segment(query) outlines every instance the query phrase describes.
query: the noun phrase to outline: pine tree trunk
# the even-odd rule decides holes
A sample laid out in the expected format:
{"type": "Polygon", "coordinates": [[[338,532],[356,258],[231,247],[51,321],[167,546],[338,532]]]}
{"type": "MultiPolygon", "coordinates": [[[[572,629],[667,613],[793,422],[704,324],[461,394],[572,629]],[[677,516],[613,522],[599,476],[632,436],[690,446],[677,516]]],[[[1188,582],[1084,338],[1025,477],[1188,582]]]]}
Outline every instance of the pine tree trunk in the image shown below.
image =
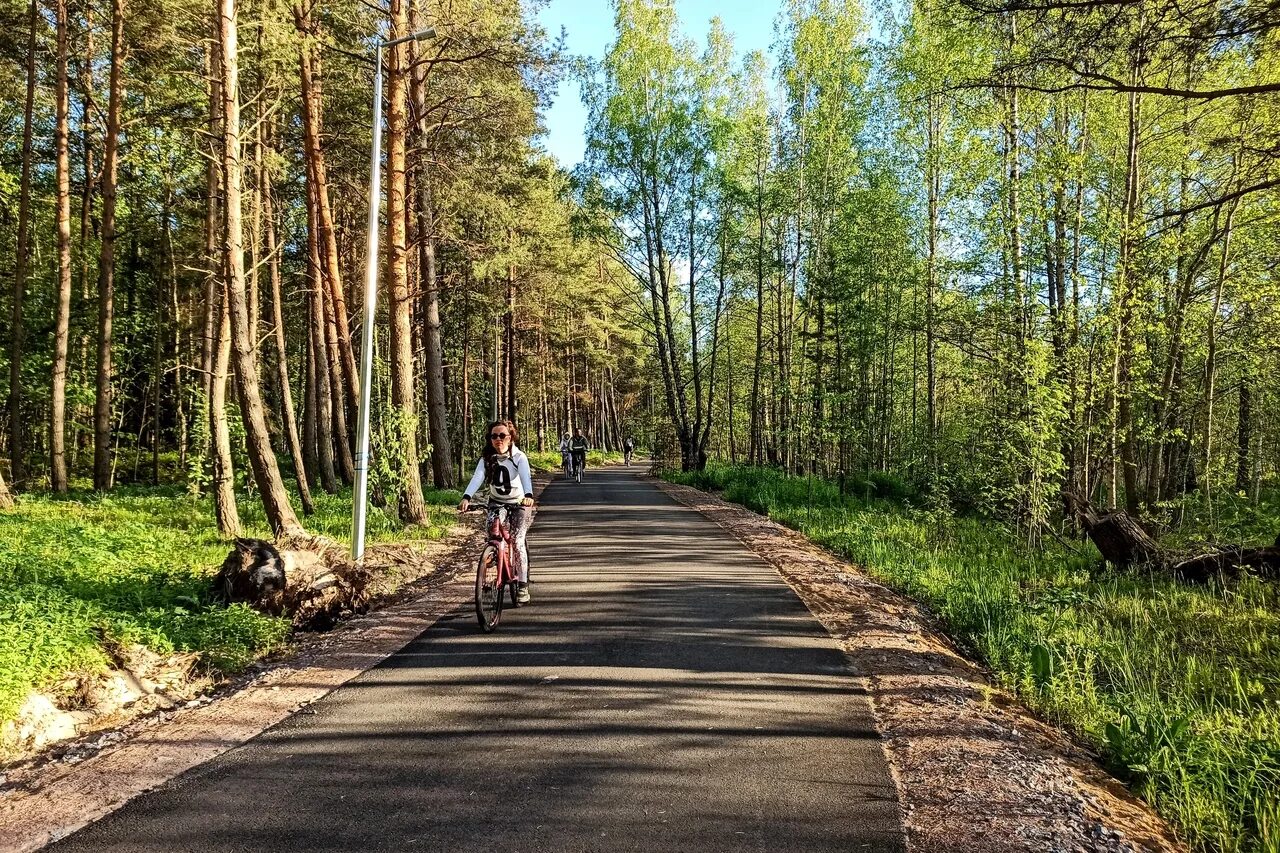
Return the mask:
{"type": "MultiPolygon", "coordinates": [[[[201,342],[201,377],[203,396],[206,401],[211,400],[214,364],[218,333],[215,327],[219,310],[221,289],[221,254],[218,248],[218,238],[220,217],[220,159],[217,155],[219,143],[218,115],[221,103],[220,77],[216,47],[211,47],[206,59],[205,70],[209,81],[207,91],[208,100],[206,188],[205,220],[204,224],[206,273],[204,285],[204,297],[203,332],[201,342]]],[[[216,21],[213,42],[217,42],[216,21]]]]}
{"type": "MultiPolygon", "coordinates": [[[[425,523],[427,519],[418,463],[416,417],[412,344],[412,296],[409,288],[406,219],[407,176],[406,169],[407,100],[408,66],[406,45],[401,44],[388,50],[387,93],[387,262],[387,283],[390,320],[390,362],[393,405],[399,410],[405,426],[400,437],[403,484],[398,506],[401,519],[409,523],[425,523]]],[[[407,28],[407,16],[404,0],[390,0],[391,27],[389,37],[393,39],[405,35],[407,28]]]]}
{"type": "MultiPolygon", "coordinates": [[[[437,265],[437,241],[435,207],[429,157],[419,157],[417,164],[417,209],[420,255],[423,365],[425,375],[428,436],[430,440],[433,482],[438,489],[453,488],[456,481],[452,461],[453,452],[447,426],[447,412],[440,310],[440,283],[437,265]]],[[[412,82],[412,93],[417,115],[419,147],[425,152],[428,146],[426,104],[428,62],[417,61],[412,82]]],[[[415,31],[427,25],[420,15],[421,2],[412,7],[412,26],[415,31]]],[[[416,41],[412,46],[416,54],[421,49],[416,41]]]]}
{"type": "Polygon", "coordinates": [[[55,0],[56,32],[56,116],[55,139],[56,179],[56,222],[58,261],[58,282],[55,320],[51,402],[50,439],[51,486],[54,493],[61,494],[68,490],[68,476],[65,448],[66,418],[66,394],[72,286],[71,259],[69,160],[69,89],[68,74],[69,32],[67,0],[55,0]]]}
{"type": "MultiPolygon", "coordinates": [[[[503,349],[504,357],[505,417],[513,422],[518,424],[517,363],[515,317],[515,266],[509,263],[507,272],[506,311],[503,318],[504,344],[503,349]]],[[[507,239],[512,240],[510,228],[507,239]]]]}
{"type": "Polygon", "coordinates": [[[226,225],[227,285],[235,375],[250,465],[262,499],[267,520],[277,538],[301,535],[304,531],[289,503],[270,442],[260,393],[256,359],[246,299],[241,212],[242,153],[240,131],[237,46],[236,0],[219,0],[219,24],[221,33],[222,111],[223,126],[224,218],[226,225]]]}
{"type": "Polygon", "coordinates": [[[15,270],[12,286],[9,358],[9,395],[8,402],[11,473],[16,488],[25,480],[24,447],[24,426],[22,416],[22,384],[21,379],[25,333],[23,313],[25,294],[29,276],[34,106],[36,82],[36,34],[38,17],[36,0],[31,0],[29,10],[29,25],[27,51],[27,75],[23,125],[22,157],[19,196],[18,227],[15,270]]]}
{"type": "MultiPolygon", "coordinates": [[[[315,204],[308,204],[308,229],[309,319],[310,349],[314,390],[315,418],[313,425],[320,485],[327,493],[334,494],[338,489],[334,455],[333,429],[334,425],[332,375],[329,363],[324,303],[325,295],[319,259],[315,204]]],[[[308,192],[315,191],[313,183],[308,192]]]]}
{"type": "Polygon", "coordinates": [[[319,482],[319,464],[317,433],[318,413],[318,393],[314,352],[314,336],[308,319],[305,353],[305,375],[302,441],[304,464],[307,472],[309,485],[314,488],[319,482]]]}
{"type": "Polygon", "coordinates": [[[299,56],[303,126],[304,155],[307,161],[309,178],[315,185],[315,194],[308,197],[315,208],[319,253],[328,302],[332,307],[337,334],[335,343],[338,352],[342,383],[336,388],[335,405],[354,407],[359,398],[359,381],[345,300],[340,261],[328,189],[327,170],[321,139],[323,130],[323,78],[320,54],[313,49],[310,39],[314,37],[310,2],[306,1],[294,7],[295,22],[303,40],[299,56]]]}
{"type": "Polygon", "coordinates": [[[216,523],[220,534],[226,538],[239,536],[241,531],[234,487],[234,472],[226,407],[226,394],[231,348],[230,320],[225,275],[219,275],[216,302],[213,308],[214,323],[213,359],[209,387],[209,411],[212,460],[212,489],[216,523]]]}
{"type": "Polygon", "coordinates": [[[94,422],[94,489],[109,490],[112,479],[111,450],[112,378],[113,369],[112,358],[114,305],[114,247],[116,236],[116,213],[118,153],[123,95],[123,73],[124,55],[123,32],[124,0],[113,0],[110,86],[102,178],[102,207],[98,294],[98,349],[94,422]]]}
{"type": "Polygon", "coordinates": [[[262,201],[265,220],[265,237],[271,287],[273,335],[277,353],[277,367],[280,390],[280,405],[286,443],[294,466],[301,504],[305,515],[311,515],[314,511],[293,403],[288,367],[287,341],[284,321],[279,256],[276,238],[274,208],[269,172],[265,181],[262,201]]]}

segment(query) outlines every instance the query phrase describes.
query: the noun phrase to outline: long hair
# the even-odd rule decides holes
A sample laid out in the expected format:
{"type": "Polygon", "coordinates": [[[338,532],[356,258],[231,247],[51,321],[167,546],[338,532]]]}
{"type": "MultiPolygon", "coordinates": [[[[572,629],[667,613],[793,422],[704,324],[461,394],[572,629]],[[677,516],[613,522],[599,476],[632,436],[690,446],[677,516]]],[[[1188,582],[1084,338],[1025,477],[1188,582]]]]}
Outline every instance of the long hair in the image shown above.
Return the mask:
{"type": "Polygon", "coordinates": [[[497,456],[496,452],[489,437],[493,429],[498,426],[504,426],[511,434],[511,445],[513,449],[518,443],[518,432],[513,422],[509,420],[495,420],[485,430],[482,456],[487,467],[491,467],[497,456]]]}

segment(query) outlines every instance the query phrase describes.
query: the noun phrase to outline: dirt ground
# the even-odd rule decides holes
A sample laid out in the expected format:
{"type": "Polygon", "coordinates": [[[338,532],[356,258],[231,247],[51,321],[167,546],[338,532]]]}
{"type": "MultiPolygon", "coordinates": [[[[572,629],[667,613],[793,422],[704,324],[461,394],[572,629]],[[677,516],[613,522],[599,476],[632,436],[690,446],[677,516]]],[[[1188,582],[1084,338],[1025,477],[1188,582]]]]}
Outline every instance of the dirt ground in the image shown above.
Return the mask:
{"type": "Polygon", "coordinates": [[[706,515],[775,567],[842,646],[870,694],[898,788],[910,849],[915,853],[1015,853],[1075,853],[1081,851],[1181,851],[1186,849],[1157,815],[1100,767],[1094,755],[1033,715],[951,645],[920,606],[877,583],[797,533],[745,508],[699,490],[657,481],[670,496],[706,515]]]}

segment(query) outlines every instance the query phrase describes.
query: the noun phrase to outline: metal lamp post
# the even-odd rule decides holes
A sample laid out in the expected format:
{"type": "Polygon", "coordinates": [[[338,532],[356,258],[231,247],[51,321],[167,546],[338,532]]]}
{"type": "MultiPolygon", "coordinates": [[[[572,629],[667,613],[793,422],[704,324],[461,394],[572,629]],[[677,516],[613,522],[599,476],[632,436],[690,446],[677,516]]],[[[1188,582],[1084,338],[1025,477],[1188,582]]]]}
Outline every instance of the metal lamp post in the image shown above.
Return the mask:
{"type": "Polygon", "coordinates": [[[363,558],[367,510],[368,468],[373,361],[374,323],[376,311],[378,276],[380,175],[381,159],[383,50],[406,42],[430,39],[436,36],[435,28],[427,28],[393,40],[379,40],[377,45],[373,102],[373,125],[366,268],[360,398],[358,409],[358,439],[354,462],[356,478],[354,493],[352,536],[352,559],[358,562],[363,558]]]}

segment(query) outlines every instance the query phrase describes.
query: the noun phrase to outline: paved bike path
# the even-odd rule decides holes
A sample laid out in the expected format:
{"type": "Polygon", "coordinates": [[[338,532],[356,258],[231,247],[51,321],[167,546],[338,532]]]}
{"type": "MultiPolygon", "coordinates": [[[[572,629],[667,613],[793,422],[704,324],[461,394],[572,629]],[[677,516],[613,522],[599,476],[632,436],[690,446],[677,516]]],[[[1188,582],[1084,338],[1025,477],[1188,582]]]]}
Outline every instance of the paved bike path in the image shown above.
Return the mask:
{"type": "Polygon", "coordinates": [[[50,848],[61,851],[295,850],[600,851],[901,851],[903,844],[895,794],[866,697],[858,690],[840,650],[773,570],[700,514],[679,505],[627,467],[589,470],[582,484],[559,480],[547,488],[529,538],[534,580],[530,607],[505,611],[497,633],[480,635],[471,608],[448,616],[387,661],[250,742],[172,781],[50,848]]]}

